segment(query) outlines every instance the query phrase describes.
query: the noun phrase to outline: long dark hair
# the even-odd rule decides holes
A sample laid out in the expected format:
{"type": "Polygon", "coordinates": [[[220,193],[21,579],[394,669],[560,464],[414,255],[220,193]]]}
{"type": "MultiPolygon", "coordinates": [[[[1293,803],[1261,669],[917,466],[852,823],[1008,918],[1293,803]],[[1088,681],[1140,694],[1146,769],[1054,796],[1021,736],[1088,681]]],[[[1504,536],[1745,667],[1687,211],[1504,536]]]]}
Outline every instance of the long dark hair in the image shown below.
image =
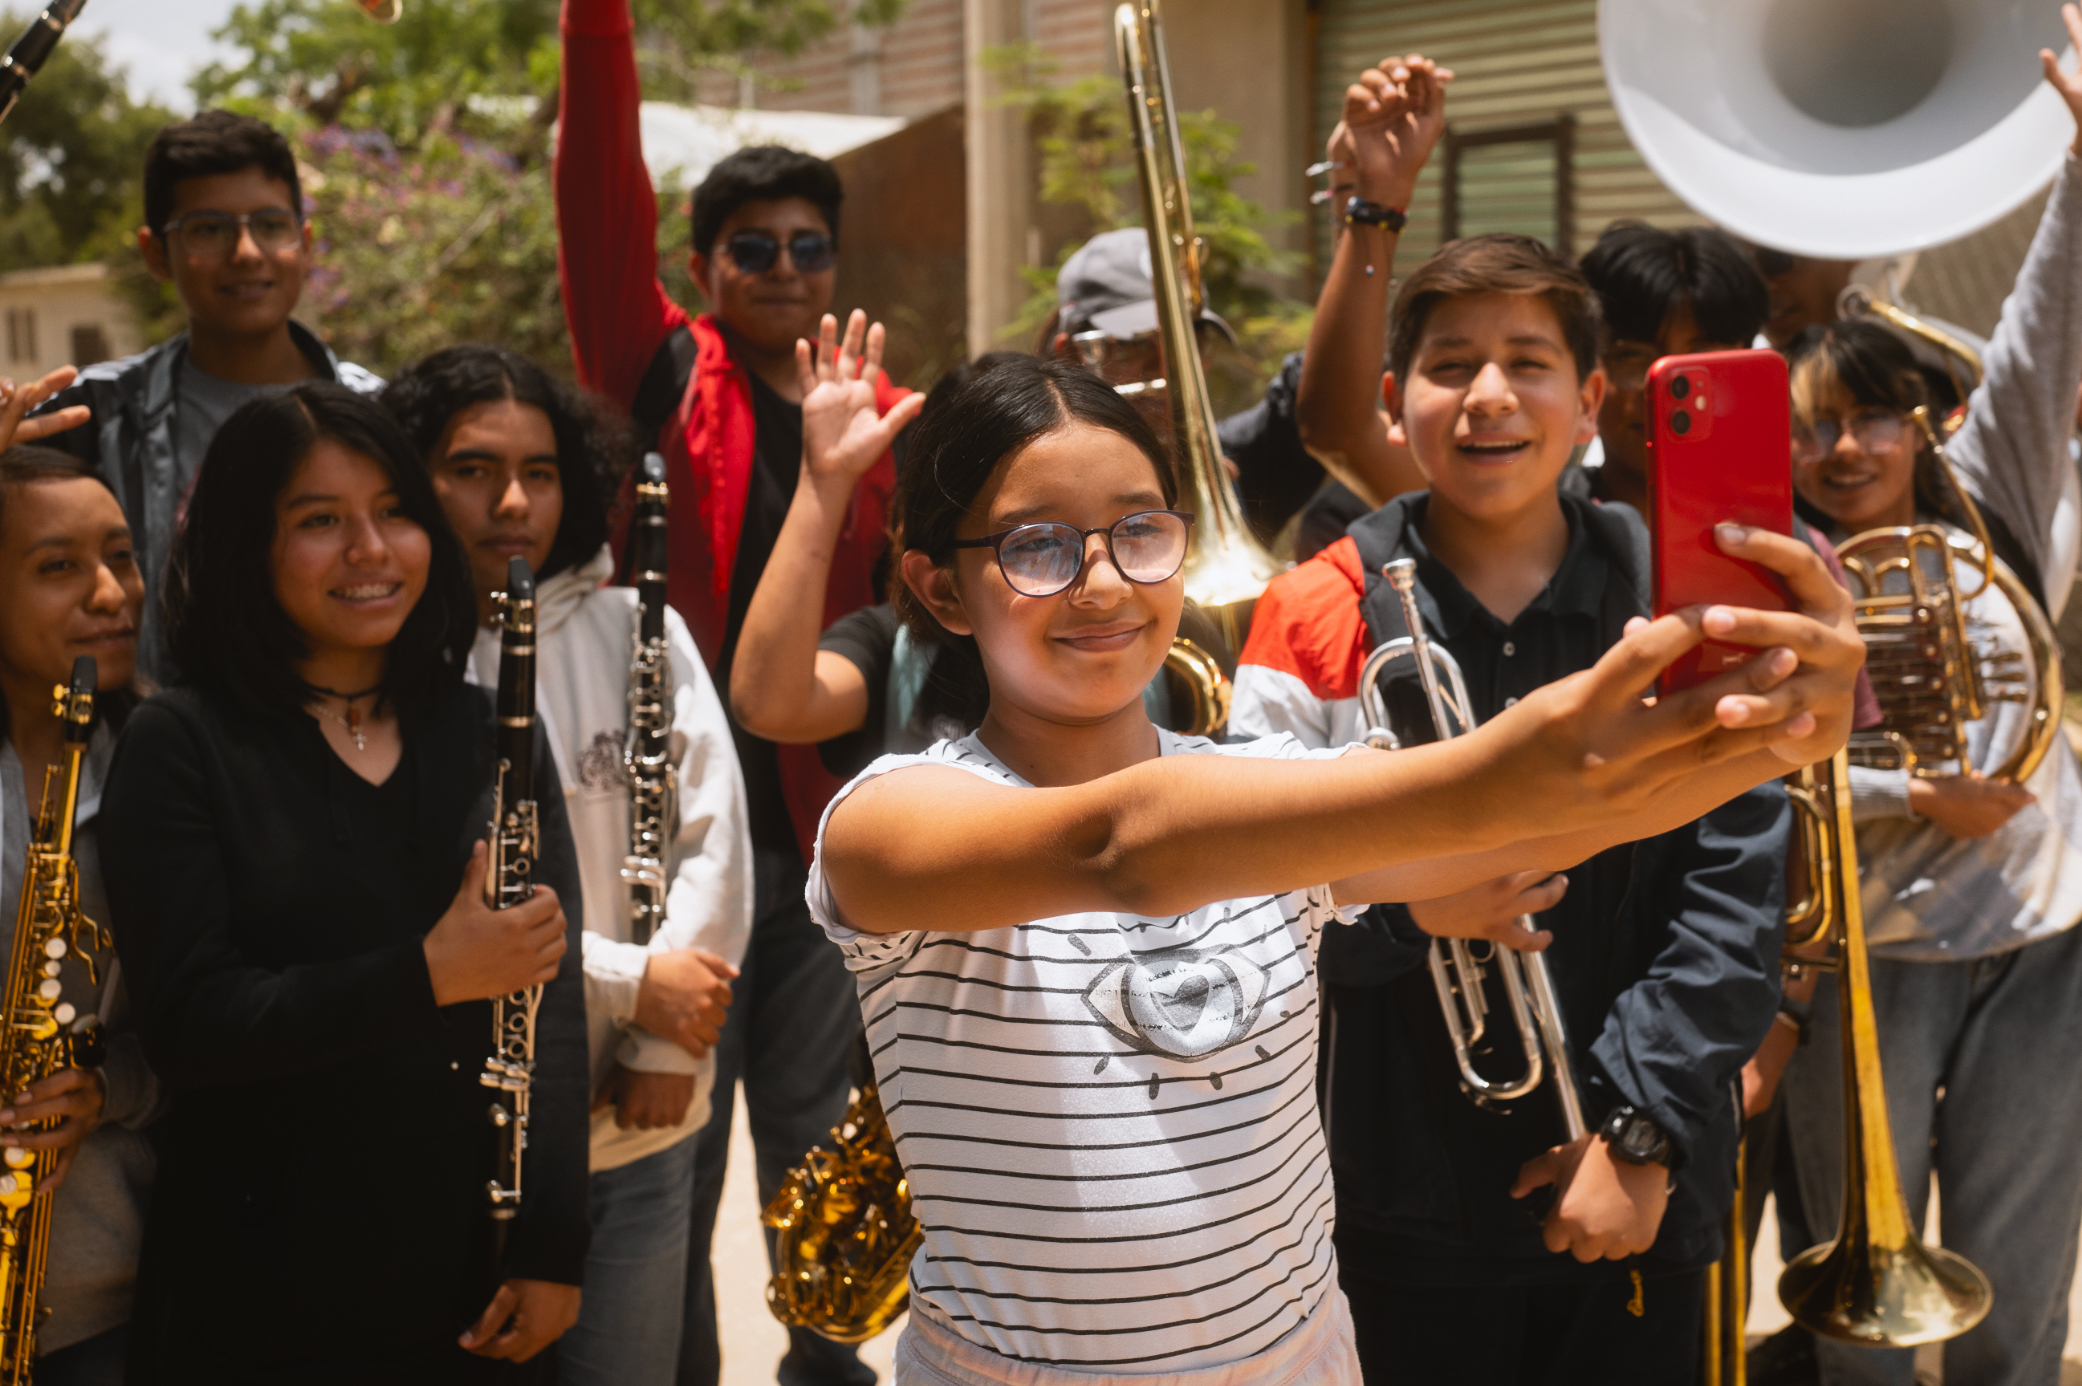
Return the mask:
{"type": "MultiPolygon", "coordinates": [[[[1808,327],[1788,348],[1795,421],[1812,411],[1828,395],[1842,393],[1860,407],[1884,409],[1907,416],[1920,406],[1929,410],[1932,428],[1939,428],[1942,420],[1914,354],[1895,332],[1881,324],[1861,317],[1808,327]]],[[[1953,493],[1939,473],[1939,463],[1919,429],[1911,422],[1904,432],[1904,442],[1916,449],[1913,473],[1914,502],[1918,512],[1967,524],[1953,493]]],[[[1801,498],[1795,500],[1803,519],[1826,530],[1836,528],[1836,520],[1801,498]]]]}
{"type": "Polygon", "coordinates": [[[172,546],[163,594],[168,644],[183,679],[260,712],[296,709],[315,697],[293,666],[309,652],[303,635],[278,602],[272,565],[277,501],[297,467],[323,439],[375,461],[393,483],[406,516],[428,533],[431,555],[426,588],[390,646],[381,698],[409,711],[424,707],[460,681],[476,630],[476,610],[467,561],[445,518],[425,468],[399,425],[379,403],[332,382],[302,384],[257,397],[234,411],[217,432],[205,456],[182,528],[172,546]]]}
{"type": "Polygon", "coordinates": [[[424,461],[430,463],[457,414],[477,404],[510,401],[540,409],[549,421],[555,439],[563,498],[563,518],[537,579],[586,563],[606,541],[609,525],[609,501],[632,459],[628,429],[606,408],[520,354],[498,346],[466,344],[440,350],[407,367],[383,391],[380,402],[394,414],[424,461]]]}
{"type": "MultiPolygon", "coordinates": [[[[1143,416],[1108,383],[1081,365],[1006,353],[994,355],[941,394],[939,386],[919,422],[895,496],[891,541],[894,553],[918,548],[938,567],[952,562],[957,528],[999,465],[1039,438],[1075,422],[1114,432],[1136,446],[1151,462],[1168,506],[1177,503],[1177,477],[1169,454],[1143,416]]],[[[901,580],[891,585],[892,603],[920,642],[974,646],[972,637],[956,637],[945,630],[901,580]]]]}
{"type": "MultiPolygon", "coordinates": [[[[17,488],[39,483],[90,479],[114,495],[105,478],[92,465],[54,448],[24,443],[0,452],[0,525],[4,525],[6,510],[17,488]]],[[[95,718],[119,732],[140,699],[141,678],[134,674],[131,686],[97,693],[94,704],[95,718]]],[[[11,712],[4,698],[0,698],[0,743],[11,737],[11,712]]],[[[25,789],[32,797],[40,791],[40,786],[26,785],[25,789]]]]}

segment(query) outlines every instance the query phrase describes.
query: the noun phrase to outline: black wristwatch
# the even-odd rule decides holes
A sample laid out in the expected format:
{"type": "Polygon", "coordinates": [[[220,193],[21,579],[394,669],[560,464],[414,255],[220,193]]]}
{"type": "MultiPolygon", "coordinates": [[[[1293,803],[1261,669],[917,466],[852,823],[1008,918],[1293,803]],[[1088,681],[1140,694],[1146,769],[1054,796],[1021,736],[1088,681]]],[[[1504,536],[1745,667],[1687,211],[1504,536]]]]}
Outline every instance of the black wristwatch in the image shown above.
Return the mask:
{"type": "Polygon", "coordinates": [[[1407,215],[1403,210],[1391,207],[1354,195],[1347,201],[1342,218],[1349,225],[1378,226],[1398,234],[1407,223],[1407,215]]]}
{"type": "Polygon", "coordinates": [[[1630,1106],[1622,1105],[1610,1112],[1597,1133],[1607,1141],[1615,1158],[1637,1165],[1661,1164],[1674,1173],[1679,1163],[1676,1147],[1667,1134],[1647,1115],[1630,1106]]]}

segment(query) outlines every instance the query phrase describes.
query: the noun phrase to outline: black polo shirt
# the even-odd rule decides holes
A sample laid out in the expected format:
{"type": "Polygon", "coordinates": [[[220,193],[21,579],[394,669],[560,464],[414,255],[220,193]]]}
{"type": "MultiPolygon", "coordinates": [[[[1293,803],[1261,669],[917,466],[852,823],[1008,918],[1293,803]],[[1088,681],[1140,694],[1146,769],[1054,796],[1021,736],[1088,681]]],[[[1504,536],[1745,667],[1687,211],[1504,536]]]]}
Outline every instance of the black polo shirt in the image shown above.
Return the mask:
{"type": "MultiPolygon", "coordinates": [[[[1431,639],[1444,647],[1458,660],[1478,724],[1487,721],[1531,691],[1596,663],[1607,644],[1600,629],[1608,585],[1617,577],[1610,561],[1591,538],[1575,506],[1564,503],[1570,538],[1562,562],[1534,600],[1508,624],[1484,606],[1430,550],[1420,533],[1428,497],[1418,497],[1391,556],[1416,560],[1418,605],[1431,639]]],[[[1405,745],[1428,743],[1435,738],[1419,682],[1413,676],[1394,680],[1389,705],[1396,732],[1405,745]]],[[[1371,632],[1373,640],[1388,638],[1388,633],[1371,632]]]]}

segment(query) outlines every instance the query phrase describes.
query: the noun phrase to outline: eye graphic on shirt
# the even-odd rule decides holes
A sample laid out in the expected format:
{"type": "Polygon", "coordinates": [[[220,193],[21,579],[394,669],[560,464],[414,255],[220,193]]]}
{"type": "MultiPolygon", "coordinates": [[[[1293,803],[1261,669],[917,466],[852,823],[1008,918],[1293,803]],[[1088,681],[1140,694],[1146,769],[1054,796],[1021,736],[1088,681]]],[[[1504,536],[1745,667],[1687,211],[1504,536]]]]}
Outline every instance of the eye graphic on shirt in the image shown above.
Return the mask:
{"type": "Polygon", "coordinates": [[[1271,984],[1268,972],[1249,957],[1232,949],[1176,949],[1121,960],[1106,968],[1087,988],[1083,998],[1088,1008],[1117,1038],[1139,1050],[1179,1058],[1197,1058],[1215,1054],[1241,1041],[1250,1031],[1264,1005],[1271,984]]]}

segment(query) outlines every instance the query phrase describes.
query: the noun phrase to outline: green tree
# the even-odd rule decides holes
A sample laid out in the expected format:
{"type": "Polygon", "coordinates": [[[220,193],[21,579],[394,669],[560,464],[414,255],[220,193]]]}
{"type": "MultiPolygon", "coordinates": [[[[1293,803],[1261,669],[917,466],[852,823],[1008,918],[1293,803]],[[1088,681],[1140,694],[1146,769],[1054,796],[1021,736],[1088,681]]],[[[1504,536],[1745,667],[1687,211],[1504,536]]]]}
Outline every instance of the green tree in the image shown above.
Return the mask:
{"type": "MultiPolygon", "coordinates": [[[[0,130],[0,270],[81,262],[102,258],[130,238],[142,217],[141,166],[144,148],[170,114],[160,106],[132,101],[121,71],[111,66],[100,39],[75,33],[61,43],[0,130]]],[[[11,11],[0,14],[0,43],[8,42],[27,26],[30,17],[11,11]]]]}
{"type": "MultiPolygon", "coordinates": [[[[1275,246],[1267,234],[1299,220],[1292,212],[1271,212],[1237,192],[1235,182],[1256,172],[1256,165],[1237,157],[1239,126],[1210,110],[1177,112],[1196,236],[1204,243],[1203,286],[1209,305],[1237,330],[1240,351],[1214,353],[1210,360],[1210,386],[1224,412],[1251,404],[1286,354],[1305,343],[1313,309],[1272,289],[1268,283],[1299,268],[1300,256],[1275,246]]],[[[1030,294],[1004,337],[1021,345],[1030,342],[1056,308],[1056,278],[1064,260],[1088,234],[1141,224],[1139,188],[1126,104],[1120,78],[1101,73],[1059,82],[1055,61],[1033,45],[1015,45],[988,51],[984,59],[1007,85],[1003,101],[1028,113],[1038,158],[1041,201],[1068,210],[1085,229],[1060,249],[1052,263],[1024,268],[1030,294]]]]}

